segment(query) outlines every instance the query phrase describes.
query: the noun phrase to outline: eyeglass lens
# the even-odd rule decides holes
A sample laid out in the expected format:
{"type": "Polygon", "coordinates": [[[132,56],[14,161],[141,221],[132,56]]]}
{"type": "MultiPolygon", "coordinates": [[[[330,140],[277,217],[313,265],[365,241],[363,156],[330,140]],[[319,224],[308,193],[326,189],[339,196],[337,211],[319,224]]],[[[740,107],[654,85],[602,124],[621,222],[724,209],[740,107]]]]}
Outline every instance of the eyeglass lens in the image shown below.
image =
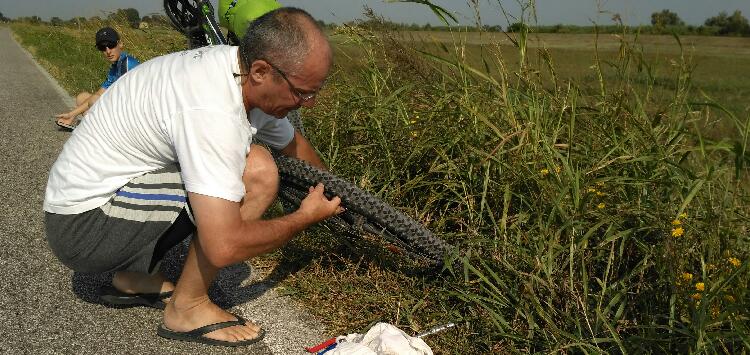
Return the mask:
{"type": "Polygon", "coordinates": [[[268,60],[264,58],[258,58],[264,61],[268,64],[285,80],[289,87],[292,93],[303,101],[308,101],[312,99],[318,95],[318,91],[310,93],[304,93],[299,89],[292,84],[288,78],[285,72],[268,60]]]}

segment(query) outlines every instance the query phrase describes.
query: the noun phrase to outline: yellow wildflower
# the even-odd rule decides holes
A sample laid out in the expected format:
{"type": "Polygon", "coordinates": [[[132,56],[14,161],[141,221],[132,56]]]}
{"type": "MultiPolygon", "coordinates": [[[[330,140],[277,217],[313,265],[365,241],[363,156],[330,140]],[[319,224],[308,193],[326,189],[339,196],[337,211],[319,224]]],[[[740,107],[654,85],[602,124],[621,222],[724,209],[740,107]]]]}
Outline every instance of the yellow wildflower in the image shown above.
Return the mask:
{"type": "Polygon", "coordinates": [[[549,174],[549,170],[545,168],[543,169],[541,169],[539,173],[544,177],[549,174]]]}
{"type": "Polygon", "coordinates": [[[683,280],[687,282],[691,281],[693,277],[693,274],[686,272],[684,273],[682,273],[681,276],[682,280],[683,280]]]}
{"type": "Polygon", "coordinates": [[[672,221],[672,225],[677,226],[681,225],[683,223],[678,219],[676,219],[672,221]]]}
{"type": "Polygon", "coordinates": [[[598,191],[594,188],[588,188],[587,192],[591,193],[595,193],[598,191]]]}
{"type": "Polygon", "coordinates": [[[681,237],[684,233],[684,229],[681,227],[677,227],[672,230],[671,235],[674,237],[681,237]]]}
{"type": "Polygon", "coordinates": [[[597,206],[598,209],[602,209],[606,207],[607,206],[603,203],[599,203],[597,206]]]}
{"type": "Polygon", "coordinates": [[[724,298],[726,301],[731,303],[735,302],[735,298],[731,295],[725,295],[724,298]]]}
{"type": "Polygon", "coordinates": [[[417,132],[411,132],[412,137],[416,137],[415,138],[418,136],[417,132]]]}
{"type": "Polygon", "coordinates": [[[735,257],[730,257],[728,260],[730,264],[734,266],[735,267],[739,267],[741,263],[739,259],[735,257]]]}
{"type": "Polygon", "coordinates": [[[683,212],[684,213],[682,213],[677,217],[680,218],[682,219],[687,218],[687,214],[683,212]]]}
{"type": "Polygon", "coordinates": [[[560,173],[561,169],[559,166],[556,166],[555,168],[555,172],[558,173],[560,173]]]}
{"type": "Polygon", "coordinates": [[[700,283],[696,283],[695,286],[696,290],[702,292],[705,290],[705,284],[702,282],[698,282],[700,283]]]}
{"type": "Polygon", "coordinates": [[[605,193],[598,191],[596,193],[597,196],[601,196],[600,197],[605,195],[605,193]]]}
{"type": "Polygon", "coordinates": [[[695,293],[690,297],[693,299],[697,301],[701,300],[702,296],[700,293],[695,293]]]}
{"type": "Polygon", "coordinates": [[[712,318],[714,318],[718,317],[720,313],[720,308],[717,306],[715,305],[711,307],[711,314],[712,318]]]}

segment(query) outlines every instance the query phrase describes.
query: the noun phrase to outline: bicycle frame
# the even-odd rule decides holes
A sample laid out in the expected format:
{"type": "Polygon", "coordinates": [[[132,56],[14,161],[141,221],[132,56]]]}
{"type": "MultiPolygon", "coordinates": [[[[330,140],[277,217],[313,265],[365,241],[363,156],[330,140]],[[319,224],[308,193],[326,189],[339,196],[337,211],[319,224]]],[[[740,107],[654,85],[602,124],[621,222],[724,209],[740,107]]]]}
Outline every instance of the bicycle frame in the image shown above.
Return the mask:
{"type": "Polygon", "coordinates": [[[214,16],[214,9],[212,4],[207,0],[164,0],[164,9],[176,29],[188,36],[191,48],[209,45],[215,45],[228,44],[227,40],[222,33],[214,16]]]}
{"type": "Polygon", "coordinates": [[[205,32],[206,37],[210,44],[218,45],[219,44],[227,44],[227,41],[220,30],[218,25],[214,17],[214,11],[213,7],[208,0],[201,0],[201,14],[205,20],[203,23],[203,28],[205,32]]]}

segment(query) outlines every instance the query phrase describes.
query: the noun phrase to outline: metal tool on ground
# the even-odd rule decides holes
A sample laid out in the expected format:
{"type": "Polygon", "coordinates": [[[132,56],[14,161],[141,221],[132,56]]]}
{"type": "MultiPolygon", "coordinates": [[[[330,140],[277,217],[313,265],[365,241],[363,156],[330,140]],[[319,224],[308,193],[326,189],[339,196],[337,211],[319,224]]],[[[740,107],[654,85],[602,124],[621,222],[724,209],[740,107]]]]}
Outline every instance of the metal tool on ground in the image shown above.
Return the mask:
{"type": "Polygon", "coordinates": [[[416,335],[415,337],[419,338],[423,338],[423,337],[441,332],[446,330],[455,326],[455,323],[450,322],[452,323],[449,323],[433,327],[423,332],[416,335]]]}

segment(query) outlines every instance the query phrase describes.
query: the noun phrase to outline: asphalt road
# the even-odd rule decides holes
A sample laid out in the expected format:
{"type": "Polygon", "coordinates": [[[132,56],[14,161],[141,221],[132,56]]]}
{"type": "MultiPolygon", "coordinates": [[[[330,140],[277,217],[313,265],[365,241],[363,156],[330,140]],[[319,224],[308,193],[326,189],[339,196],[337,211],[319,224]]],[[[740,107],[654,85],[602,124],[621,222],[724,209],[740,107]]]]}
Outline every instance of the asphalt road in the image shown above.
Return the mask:
{"type": "MultiPolygon", "coordinates": [[[[73,102],[13,39],[8,28],[0,26],[0,304],[0,354],[219,354],[232,353],[255,354],[289,354],[304,353],[303,346],[313,345],[325,339],[321,326],[289,300],[274,291],[273,283],[254,273],[250,263],[237,265],[224,270],[210,293],[215,302],[260,324],[268,331],[264,341],[249,347],[234,349],[165,340],[157,336],[156,329],[161,321],[161,311],[143,308],[117,309],[100,304],[95,292],[102,284],[109,282],[111,275],[75,273],[59,263],[49,249],[45,239],[42,206],[48,171],[69,134],[58,130],[51,117],[55,114],[69,110],[73,102]]],[[[184,245],[176,248],[167,258],[163,269],[169,278],[176,278],[186,250],[184,245]]]]}

